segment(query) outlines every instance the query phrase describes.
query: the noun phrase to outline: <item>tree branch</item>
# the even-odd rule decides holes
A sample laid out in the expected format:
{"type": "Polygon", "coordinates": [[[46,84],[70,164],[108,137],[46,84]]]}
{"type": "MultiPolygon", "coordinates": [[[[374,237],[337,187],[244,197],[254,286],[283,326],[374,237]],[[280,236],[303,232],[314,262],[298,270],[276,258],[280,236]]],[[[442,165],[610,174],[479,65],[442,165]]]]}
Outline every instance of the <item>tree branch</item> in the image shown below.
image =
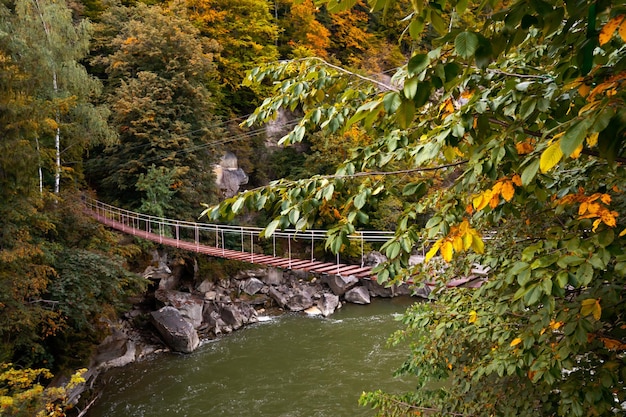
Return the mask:
{"type": "Polygon", "coordinates": [[[356,77],[362,80],[372,83],[376,85],[384,90],[389,91],[399,92],[398,89],[390,85],[388,85],[372,78],[367,77],[332,64],[319,57],[310,57],[308,58],[303,58],[295,61],[315,60],[319,61],[325,65],[336,70],[356,77]]]}
{"type": "Polygon", "coordinates": [[[521,74],[505,72],[505,71],[493,69],[488,69],[488,71],[497,74],[513,77],[525,79],[537,79],[541,80],[552,79],[553,77],[542,75],[521,74]]]}

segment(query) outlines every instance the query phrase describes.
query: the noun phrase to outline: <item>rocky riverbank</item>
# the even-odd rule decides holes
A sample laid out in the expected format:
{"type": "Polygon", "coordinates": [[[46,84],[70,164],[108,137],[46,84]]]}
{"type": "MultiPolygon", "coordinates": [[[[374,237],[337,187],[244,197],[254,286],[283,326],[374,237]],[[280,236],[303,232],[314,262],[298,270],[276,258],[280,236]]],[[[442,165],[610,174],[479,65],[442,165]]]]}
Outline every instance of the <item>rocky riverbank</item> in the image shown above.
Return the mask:
{"type": "MultiPolygon", "coordinates": [[[[110,368],[123,366],[159,352],[191,353],[205,340],[217,338],[258,321],[260,317],[275,315],[285,312],[299,312],[313,315],[330,316],[345,303],[368,304],[373,297],[415,296],[428,297],[428,287],[420,290],[411,289],[407,285],[384,287],[371,280],[360,280],[351,276],[318,275],[272,268],[252,269],[241,271],[229,279],[215,280],[197,278],[197,269],[168,258],[167,254],[159,254],[155,252],[152,263],[143,272],[144,278],[150,281],[151,290],[128,311],[118,323],[110,323],[111,333],[98,348],[85,376],[88,386],[93,386],[98,374],[110,368]],[[193,276],[191,280],[184,273],[193,268],[193,276]]],[[[375,253],[370,259],[371,264],[380,260],[375,253]]]]}

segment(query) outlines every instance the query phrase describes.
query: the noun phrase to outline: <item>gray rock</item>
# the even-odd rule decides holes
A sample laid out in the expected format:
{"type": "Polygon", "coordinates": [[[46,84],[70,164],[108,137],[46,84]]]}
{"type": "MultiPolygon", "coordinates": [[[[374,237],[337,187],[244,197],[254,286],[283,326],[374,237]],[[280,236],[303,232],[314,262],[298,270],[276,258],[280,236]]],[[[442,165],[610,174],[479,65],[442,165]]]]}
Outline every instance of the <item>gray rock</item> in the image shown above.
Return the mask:
{"type": "Polygon", "coordinates": [[[407,296],[412,294],[411,288],[406,284],[387,286],[382,285],[377,282],[373,280],[363,280],[363,285],[369,290],[371,297],[383,297],[387,298],[399,296],[407,296]]]}
{"type": "Polygon", "coordinates": [[[151,320],[163,338],[165,342],[173,351],[185,353],[191,353],[199,346],[199,338],[197,332],[189,321],[185,320],[181,313],[175,308],[170,306],[166,306],[151,313],[151,320]]]}
{"type": "Polygon", "coordinates": [[[220,316],[224,323],[228,325],[234,330],[239,329],[244,323],[244,319],[240,311],[236,306],[231,304],[232,305],[224,305],[220,312],[220,316]]]}
{"type": "Polygon", "coordinates": [[[206,279],[207,280],[204,280],[198,285],[196,289],[198,292],[205,293],[214,290],[215,286],[214,282],[210,280],[206,279]]]}
{"type": "Polygon", "coordinates": [[[281,308],[285,308],[287,304],[288,300],[288,297],[284,293],[280,291],[275,287],[271,287],[269,291],[269,295],[281,308]]]}
{"type": "Polygon", "coordinates": [[[371,302],[370,295],[368,289],[363,286],[359,286],[354,288],[353,288],[345,293],[344,297],[346,301],[358,304],[368,304],[371,302]]]}
{"type": "Polygon", "coordinates": [[[358,284],[359,279],[351,275],[346,277],[338,275],[328,275],[323,278],[323,282],[327,284],[330,287],[334,294],[340,296],[344,294],[349,290],[358,284]]]}
{"type": "Polygon", "coordinates": [[[427,285],[422,285],[424,286],[413,288],[411,295],[414,296],[426,299],[430,298],[429,297],[431,292],[431,288],[427,285]]]}
{"type": "Polygon", "coordinates": [[[307,309],[313,306],[313,302],[312,298],[303,292],[298,292],[289,297],[286,306],[291,311],[302,311],[307,309]]]}
{"type": "Polygon", "coordinates": [[[264,286],[265,284],[260,280],[256,278],[250,278],[244,282],[242,286],[242,290],[249,295],[253,295],[260,291],[264,286]]]}
{"type": "Polygon", "coordinates": [[[364,258],[364,265],[371,266],[376,266],[386,261],[387,261],[387,257],[379,252],[377,251],[373,251],[368,253],[367,253],[364,258]]]}
{"type": "Polygon", "coordinates": [[[193,294],[184,292],[158,289],[155,293],[155,298],[165,306],[173,306],[192,324],[195,329],[199,328],[202,323],[202,316],[204,301],[202,298],[193,294]]]}
{"type": "Polygon", "coordinates": [[[265,275],[260,278],[265,284],[270,285],[280,285],[283,281],[283,270],[278,268],[267,268],[265,275]]]}
{"type": "Polygon", "coordinates": [[[332,294],[328,293],[324,293],[317,302],[317,306],[324,317],[327,317],[335,312],[339,304],[339,296],[332,294]]]}

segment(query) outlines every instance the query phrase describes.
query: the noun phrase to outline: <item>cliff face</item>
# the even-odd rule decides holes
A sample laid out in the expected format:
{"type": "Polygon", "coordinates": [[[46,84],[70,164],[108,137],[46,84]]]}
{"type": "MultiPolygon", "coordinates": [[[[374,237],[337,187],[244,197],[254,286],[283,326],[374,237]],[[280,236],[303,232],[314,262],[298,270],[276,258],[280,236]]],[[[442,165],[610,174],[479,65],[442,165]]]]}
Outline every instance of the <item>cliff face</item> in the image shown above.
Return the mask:
{"type": "Polygon", "coordinates": [[[233,153],[227,152],[221,159],[219,164],[214,167],[214,171],[216,176],[216,184],[221,191],[225,199],[233,196],[239,191],[240,186],[248,183],[248,176],[238,165],[237,157],[233,153]]]}

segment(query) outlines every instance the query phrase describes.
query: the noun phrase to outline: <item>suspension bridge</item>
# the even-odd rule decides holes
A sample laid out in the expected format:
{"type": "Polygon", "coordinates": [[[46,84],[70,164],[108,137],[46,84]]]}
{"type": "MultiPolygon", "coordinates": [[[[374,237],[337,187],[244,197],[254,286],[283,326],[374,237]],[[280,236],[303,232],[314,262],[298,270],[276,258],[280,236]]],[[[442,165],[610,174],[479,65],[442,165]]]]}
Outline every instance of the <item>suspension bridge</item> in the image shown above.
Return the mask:
{"type": "Polygon", "coordinates": [[[293,229],[276,230],[270,238],[260,237],[263,228],[191,222],[152,216],[123,209],[86,197],[83,200],[86,212],[100,223],[122,232],[168,246],[221,258],[286,269],[333,275],[347,276],[351,275],[361,279],[375,279],[369,266],[364,264],[365,243],[385,242],[393,236],[394,232],[382,231],[362,231],[348,237],[356,245],[361,245],[361,260],[360,265],[341,263],[339,253],[334,263],[315,260],[315,247],[327,239],[327,230],[312,230],[300,231],[293,229]],[[310,259],[302,259],[291,256],[293,243],[310,242],[310,259]]]}

